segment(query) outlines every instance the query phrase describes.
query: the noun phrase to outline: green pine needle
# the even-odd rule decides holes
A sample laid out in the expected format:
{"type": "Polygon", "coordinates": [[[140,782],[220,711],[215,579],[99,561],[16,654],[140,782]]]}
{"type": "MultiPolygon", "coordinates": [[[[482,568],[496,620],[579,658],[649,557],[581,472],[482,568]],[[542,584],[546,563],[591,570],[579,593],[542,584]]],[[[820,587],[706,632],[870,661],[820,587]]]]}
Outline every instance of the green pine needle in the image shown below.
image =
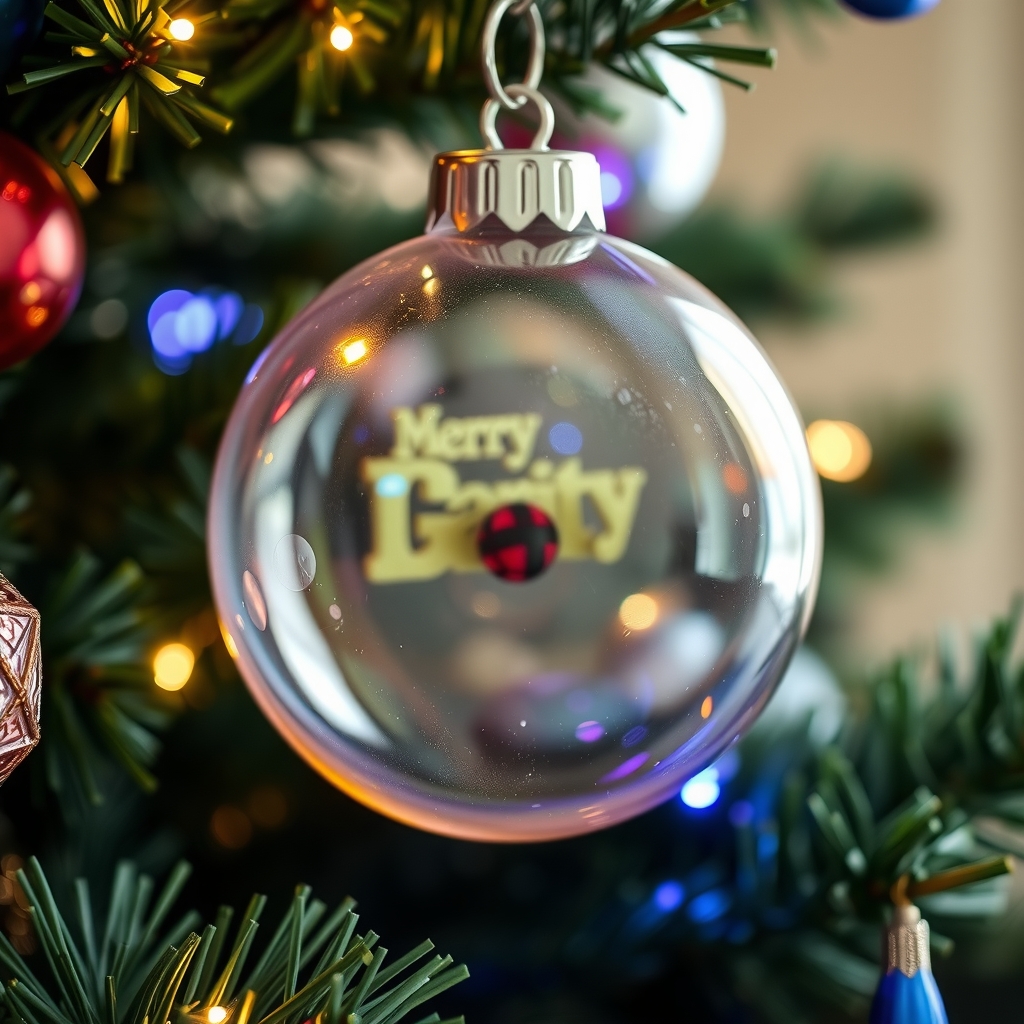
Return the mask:
{"type": "MultiPolygon", "coordinates": [[[[577,926],[572,945],[591,970],[615,970],[628,957],[702,956],[733,973],[733,990],[772,1020],[791,1022],[807,1010],[808,996],[852,1014],[863,1012],[877,981],[879,931],[899,890],[920,903],[927,916],[942,923],[942,910],[955,907],[957,891],[975,884],[995,884],[1013,865],[996,829],[981,835],[973,820],[1000,820],[1011,838],[1024,818],[1024,732],[1014,728],[1024,710],[1024,663],[1012,656],[1023,604],[1019,602],[977,640],[975,661],[967,673],[958,672],[949,644],[942,645],[933,676],[924,657],[901,658],[867,683],[858,710],[849,711],[839,739],[819,751],[809,740],[806,721],[755,727],[738,749],[742,775],[729,785],[728,801],[743,812],[703,826],[689,862],[675,858],[683,901],[675,912],[655,916],[643,899],[622,910],[620,873],[611,873],[608,891],[577,926]],[[704,922],[714,912],[714,931],[704,922]],[[944,902],[928,905],[940,893],[944,902]]],[[[663,875],[644,880],[652,902],[663,875]]],[[[953,943],[938,934],[936,948],[948,952],[953,943]]]]}
{"type": "MultiPolygon", "coordinates": [[[[298,136],[312,135],[320,118],[340,116],[346,92],[359,104],[375,94],[388,98],[416,92],[456,97],[480,93],[479,40],[488,0],[339,0],[315,6],[300,0],[222,0],[212,7],[182,0],[169,0],[161,6],[117,0],[75,0],[76,10],[50,1],[45,14],[61,31],[46,33],[51,56],[29,55],[19,79],[7,87],[12,95],[43,87],[72,101],[100,84],[91,108],[57,118],[48,141],[58,139],[62,166],[85,166],[105,138],[110,138],[107,180],[119,183],[131,168],[142,108],[184,147],[193,148],[201,141],[192,121],[223,133],[231,130],[233,119],[216,107],[235,113],[251,106],[286,78],[294,77],[295,95],[290,128],[298,136]],[[168,27],[172,17],[188,17],[196,31],[186,43],[171,37],[168,27]],[[335,48],[331,35],[339,28],[353,41],[343,52],[335,48]],[[216,108],[195,95],[208,76],[207,90],[216,108]]],[[[556,80],[578,73],[594,58],[661,96],[670,94],[642,50],[654,42],[706,73],[745,88],[750,86],[711,62],[733,62],[772,67],[776,57],[773,49],[662,38],[662,33],[690,27],[710,31],[747,16],[748,5],[740,0],[671,0],[667,5],[649,0],[592,0],[579,4],[540,4],[546,20],[549,69],[556,80]]],[[[499,38],[498,62],[510,77],[521,66],[525,41],[520,25],[507,25],[499,38]]],[[[794,0],[801,6],[815,7],[820,0],[794,0]]]]}

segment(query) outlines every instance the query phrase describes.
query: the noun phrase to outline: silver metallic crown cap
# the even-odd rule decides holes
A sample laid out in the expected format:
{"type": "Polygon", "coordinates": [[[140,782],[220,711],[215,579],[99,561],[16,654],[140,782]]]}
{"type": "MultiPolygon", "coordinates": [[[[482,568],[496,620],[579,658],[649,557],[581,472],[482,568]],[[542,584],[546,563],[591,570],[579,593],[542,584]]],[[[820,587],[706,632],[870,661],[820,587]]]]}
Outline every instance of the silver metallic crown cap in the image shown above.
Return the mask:
{"type": "Polygon", "coordinates": [[[931,971],[930,944],[930,935],[928,923],[921,919],[920,911],[913,905],[896,906],[886,935],[885,966],[886,974],[896,969],[911,979],[921,970],[931,971]]]}
{"type": "Polygon", "coordinates": [[[492,215],[515,233],[523,231],[542,215],[560,230],[570,232],[581,226],[604,231],[605,221],[601,194],[599,165],[593,154],[582,152],[501,149],[460,151],[439,154],[435,159],[432,171],[426,231],[444,230],[471,231],[492,215]]]}

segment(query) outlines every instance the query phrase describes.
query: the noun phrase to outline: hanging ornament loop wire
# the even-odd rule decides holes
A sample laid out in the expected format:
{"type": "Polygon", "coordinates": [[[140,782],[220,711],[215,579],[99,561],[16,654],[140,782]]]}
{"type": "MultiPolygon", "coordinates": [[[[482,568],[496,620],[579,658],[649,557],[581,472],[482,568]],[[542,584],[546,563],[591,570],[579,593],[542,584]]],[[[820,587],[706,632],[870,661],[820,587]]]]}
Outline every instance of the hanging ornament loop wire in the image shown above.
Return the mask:
{"type": "MultiPolygon", "coordinates": [[[[536,89],[523,84],[512,84],[505,87],[508,94],[518,100],[517,108],[529,101],[535,105],[540,115],[540,120],[537,131],[531,143],[531,150],[547,151],[554,129],[555,116],[552,106],[545,96],[536,89]]],[[[497,99],[488,99],[481,110],[480,129],[489,150],[500,150],[504,148],[496,129],[496,119],[502,105],[497,99]]]]}
{"type": "Polygon", "coordinates": [[[498,75],[495,50],[498,27],[505,13],[511,8],[516,15],[529,14],[530,55],[523,84],[533,89],[539,86],[544,69],[545,41],[543,21],[539,10],[532,0],[525,7],[522,0],[496,0],[488,11],[483,28],[481,44],[484,79],[489,93],[507,109],[512,110],[522,105],[523,100],[515,101],[503,88],[498,75]]]}
{"type": "Polygon", "coordinates": [[[542,17],[534,0],[496,0],[488,11],[482,31],[481,48],[484,81],[490,95],[481,112],[481,131],[490,149],[502,149],[503,145],[495,130],[496,117],[499,109],[514,110],[521,108],[528,100],[533,102],[540,112],[541,124],[532,148],[546,149],[552,133],[554,116],[550,104],[538,91],[544,69],[545,49],[545,37],[542,17]],[[498,74],[496,56],[496,42],[498,29],[504,14],[510,10],[516,16],[528,15],[530,54],[523,82],[503,87],[498,74]]]}

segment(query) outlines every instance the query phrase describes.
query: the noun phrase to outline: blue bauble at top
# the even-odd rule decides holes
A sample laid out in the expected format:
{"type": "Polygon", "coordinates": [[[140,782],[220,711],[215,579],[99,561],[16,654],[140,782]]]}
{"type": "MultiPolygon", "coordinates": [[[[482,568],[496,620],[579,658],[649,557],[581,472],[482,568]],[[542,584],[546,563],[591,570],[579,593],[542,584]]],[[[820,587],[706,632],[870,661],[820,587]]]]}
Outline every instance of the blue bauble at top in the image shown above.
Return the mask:
{"type": "Polygon", "coordinates": [[[939,0],[843,0],[846,6],[858,13],[868,17],[883,19],[901,19],[913,17],[926,13],[938,5],[939,0]]]}

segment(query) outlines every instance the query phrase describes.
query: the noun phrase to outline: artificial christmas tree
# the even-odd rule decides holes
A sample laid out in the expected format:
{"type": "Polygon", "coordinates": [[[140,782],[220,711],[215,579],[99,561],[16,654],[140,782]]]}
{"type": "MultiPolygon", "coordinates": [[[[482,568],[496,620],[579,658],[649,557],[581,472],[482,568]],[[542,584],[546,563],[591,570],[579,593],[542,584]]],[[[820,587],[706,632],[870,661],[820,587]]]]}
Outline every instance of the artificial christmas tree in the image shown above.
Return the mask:
{"type": "MultiPolygon", "coordinates": [[[[375,252],[415,234],[429,149],[475,145],[472,108],[483,96],[477,55],[487,4],[299,3],[94,4],[50,6],[46,35],[10,76],[3,123],[48,160],[85,207],[91,266],[82,308],[51,346],[1,378],[0,411],[0,567],[42,611],[43,745],[1,790],[3,854],[44,856],[54,898],[33,865],[16,892],[14,860],[0,890],[11,939],[39,946],[38,964],[3,958],[11,1020],[102,1017],[118,994],[117,1016],[254,1020],[384,1020],[462,976],[437,962],[398,996],[380,980],[406,984],[340,916],[326,931],[304,888],[281,913],[287,923],[265,943],[246,926],[233,937],[237,952],[251,944],[258,986],[225,967],[224,931],[166,936],[145,906],[150,884],[123,868],[113,884],[112,935],[136,921],[144,942],[123,972],[89,950],[91,899],[73,878],[86,875],[98,897],[129,850],[151,875],[165,873],[182,847],[199,866],[188,893],[209,915],[258,888],[280,901],[295,878],[309,879],[337,905],[351,886],[406,948],[431,932],[466,954],[474,980],[441,997],[439,1015],[470,1008],[477,1020],[537,1019],[550,998],[556,1019],[637,1020],[670,998],[707,1018],[811,1019],[836,1007],[864,1014],[879,977],[878,944],[900,878],[935,926],[933,947],[948,948],[929,898],[1006,873],[1008,848],[978,815],[1013,826],[1019,782],[1021,672],[1012,652],[1015,613],[985,635],[969,671],[945,654],[936,673],[908,658],[878,676],[823,739],[801,712],[763,722],[675,800],[625,826],[568,842],[509,849],[423,836],[358,807],[317,778],[284,746],[242,690],[232,663],[234,641],[211,611],[204,528],[212,464],[225,419],[261,349],[326,282],[375,252]],[[329,948],[364,973],[312,961],[329,948]],[[68,940],[54,907],[77,908],[68,940]],[[311,968],[309,1005],[291,1002],[311,968]],[[33,938],[15,893],[40,921],[33,938]],[[206,947],[211,967],[185,969],[206,947]],[[307,924],[323,944],[309,953],[307,924]]],[[[916,233],[931,220],[930,204],[904,182],[845,177],[832,169],[814,180],[799,208],[769,224],[720,207],[702,211],[648,244],[701,279],[744,316],[822,314],[829,255],[916,233]]],[[[727,61],[771,64],[770,47],[716,44],[715,29],[774,4],[700,0],[663,5],[546,5],[541,12],[550,46],[546,80],[579,104],[572,77],[593,60],[656,94],[667,90],[643,47],[657,44],[728,82],[727,61]],[[702,34],[684,44],[660,34],[682,28],[702,34]]],[[[839,562],[879,561],[892,545],[892,508],[927,509],[950,491],[961,440],[943,416],[928,410],[869,433],[873,461],[854,482],[826,481],[826,594],[813,634],[824,644],[840,619],[834,580],[839,562]]],[[[526,32],[497,36],[496,66],[517,73],[530,65],[526,32]]],[[[602,716],[579,714],[572,735],[583,748],[604,741],[602,716]]],[[[302,592],[314,565],[293,540],[286,575],[302,592]]],[[[250,629],[260,630],[259,592],[239,574],[250,629]]],[[[574,393],[558,380],[544,390],[553,408],[570,409],[574,393]]],[[[575,433],[547,433],[553,453],[572,459],[575,433]]],[[[483,667],[515,668],[515,652],[491,653],[483,667]]],[[[645,622],[649,604],[619,602],[632,623],[645,622]]],[[[469,606],[485,627],[496,607],[484,597],[469,606]]],[[[326,605],[324,628],[345,628],[347,615],[326,605]]],[[[415,283],[425,303],[431,296],[433,273],[415,283]]],[[[803,0],[805,14],[829,6],[803,0]]]]}

